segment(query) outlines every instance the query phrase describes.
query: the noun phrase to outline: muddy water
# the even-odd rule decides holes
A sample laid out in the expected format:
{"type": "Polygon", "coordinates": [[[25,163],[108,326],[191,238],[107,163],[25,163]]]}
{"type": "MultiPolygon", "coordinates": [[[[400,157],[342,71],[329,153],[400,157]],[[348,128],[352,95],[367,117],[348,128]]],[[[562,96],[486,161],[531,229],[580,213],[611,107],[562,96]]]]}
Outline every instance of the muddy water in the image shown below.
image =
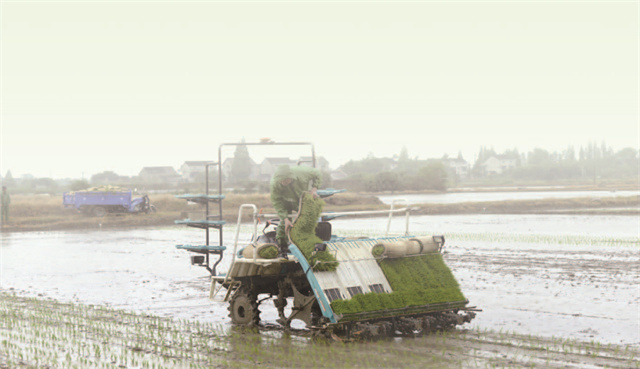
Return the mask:
{"type": "MultiPolygon", "coordinates": [[[[423,216],[413,218],[410,231],[415,234],[443,233],[447,238],[446,259],[460,283],[466,297],[483,310],[472,324],[476,327],[496,328],[526,334],[580,338],[608,343],[639,344],[640,269],[639,221],[636,216],[487,216],[423,216]]],[[[0,289],[29,295],[150,312],[157,315],[213,322],[228,328],[226,303],[209,301],[207,271],[189,264],[189,253],[175,249],[174,244],[200,244],[203,240],[202,231],[172,227],[161,229],[83,232],[3,233],[0,251],[0,289]]],[[[378,233],[386,228],[386,218],[353,220],[334,220],[334,233],[378,233]]],[[[262,306],[262,321],[275,322],[277,315],[272,303],[262,306]]],[[[404,219],[398,218],[392,223],[391,233],[404,231],[404,219]]],[[[234,230],[225,231],[225,244],[233,245],[234,230]]],[[[219,269],[225,272],[231,260],[229,251],[219,269]]],[[[251,235],[242,233],[240,238],[246,241],[251,235]]]]}
{"type": "Polygon", "coordinates": [[[522,244],[512,243],[507,247],[495,243],[462,241],[448,248],[447,262],[456,274],[466,297],[485,310],[473,323],[474,326],[499,328],[505,331],[548,336],[552,335],[613,343],[640,344],[640,332],[638,308],[640,301],[638,287],[640,280],[638,270],[639,260],[637,248],[623,247],[589,247],[574,245],[565,248],[551,247],[547,244],[522,244]]]}
{"type": "Polygon", "coordinates": [[[95,232],[25,233],[3,234],[0,282],[3,290],[11,288],[32,295],[44,296],[67,301],[106,305],[131,310],[148,311],[161,315],[171,315],[182,318],[201,318],[224,322],[224,314],[221,309],[210,304],[206,298],[207,279],[205,270],[189,266],[188,255],[175,249],[173,245],[177,243],[202,242],[195,234],[181,229],[163,229],[157,230],[102,231],[95,232]]]}

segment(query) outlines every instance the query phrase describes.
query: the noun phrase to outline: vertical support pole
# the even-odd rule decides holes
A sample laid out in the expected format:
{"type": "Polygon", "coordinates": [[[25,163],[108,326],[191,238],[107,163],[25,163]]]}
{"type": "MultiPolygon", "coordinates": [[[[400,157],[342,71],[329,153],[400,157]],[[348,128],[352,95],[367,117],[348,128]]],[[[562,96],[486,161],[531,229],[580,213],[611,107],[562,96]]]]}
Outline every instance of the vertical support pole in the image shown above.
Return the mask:
{"type": "Polygon", "coordinates": [[[409,234],[410,215],[410,208],[408,204],[407,205],[406,211],[405,218],[406,216],[405,223],[406,221],[405,228],[405,236],[408,236],[409,234]]]}
{"type": "MultiPolygon", "coordinates": [[[[205,164],[205,197],[206,195],[205,202],[205,221],[209,221],[209,202],[208,198],[209,192],[209,164],[205,164]]],[[[209,229],[208,225],[205,229],[206,237],[206,245],[208,246],[210,245],[209,234],[209,229]]],[[[207,255],[207,265],[208,263],[208,253],[207,255]]]]}
{"type": "MultiPolygon", "coordinates": [[[[239,208],[238,214],[237,227],[235,237],[233,252],[231,256],[232,257],[230,267],[230,271],[236,259],[240,230],[240,226],[242,218],[243,210],[245,208],[249,208],[253,209],[254,229],[258,230],[257,229],[257,206],[253,204],[242,204],[239,208]]],[[[224,284],[228,279],[229,273],[225,277],[224,284]]],[[[257,253],[256,251],[254,254],[254,260],[257,253]]]]}
{"type": "Polygon", "coordinates": [[[406,225],[405,232],[407,236],[408,234],[409,222],[409,216],[408,201],[403,198],[399,198],[401,199],[396,199],[392,201],[389,212],[389,216],[386,230],[385,237],[388,237],[390,232],[390,227],[392,219],[394,208],[396,202],[404,202],[407,204],[406,221],[406,225]]]}
{"type": "MultiPolygon", "coordinates": [[[[222,155],[221,157],[222,151],[222,145],[220,145],[218,149],[218,183],[219,187],[218,192],[219,196],[222,197],[222,155]]],[[[223,211],[222,200],[219,200],[219,221],[224,219],[223,215],[223,211]]],[[[223,228],[222,225],[219,229],[219,245],[223,246],[223,228]]]]}
{"type": "Polygon", "coordinates": [[[385,235],[385,237],[388,237],[390,231],[390,227],[393,213],[395,202],[395,200],[392,202],[390,207],[388,220],[385,235]]]}

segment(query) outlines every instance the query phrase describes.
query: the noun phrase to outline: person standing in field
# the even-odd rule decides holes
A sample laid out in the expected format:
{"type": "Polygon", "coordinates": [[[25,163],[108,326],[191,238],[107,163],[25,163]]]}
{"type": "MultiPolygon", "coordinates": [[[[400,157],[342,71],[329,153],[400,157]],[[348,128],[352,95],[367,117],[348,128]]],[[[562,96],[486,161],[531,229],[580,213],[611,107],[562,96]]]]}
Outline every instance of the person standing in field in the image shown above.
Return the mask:
{"type": "Polygon", "coordinates": [[[2,224],[8,223],[9,219],[9,213],[10,195],[8,194],[6,186],[2,186],[1,203],[1,216],[2,224]]]}
{"type": "Polygon", "coordinates": [[[289,217],[293,211],[298,211],[300,198],[304,192],[310,191],[313,196],[317,197],[317,188],[321,185],[322,179],[321,172],[317,169],[311,167],[301,166],[290,167],[287,165],[279,165],[271,179],[270,186],[271,202],[280,220],[276,232],[276,240],[282,253],[286,253],[288,245],[287,232],[293,225],[289,217]]]}

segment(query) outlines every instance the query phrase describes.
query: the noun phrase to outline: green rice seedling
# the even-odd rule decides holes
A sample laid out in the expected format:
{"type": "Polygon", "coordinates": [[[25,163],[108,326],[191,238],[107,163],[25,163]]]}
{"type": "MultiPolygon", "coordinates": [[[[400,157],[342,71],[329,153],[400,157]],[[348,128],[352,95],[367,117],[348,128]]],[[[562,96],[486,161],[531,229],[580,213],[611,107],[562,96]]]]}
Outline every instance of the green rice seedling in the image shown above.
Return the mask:
{"type": "Polygon", "coordinates": [[[636,237],[618,237],[614,238],[607,236],[579,235],[539,234],[518,234],[496,233],[473,233],[451,232],[446,234],[450,242],[463,241],[473,241],[511,243],[535,243],[561,245],[582,245],[605,246],[619,246],[640,247],[640,238],[636,237]]]}
{"type": "Polygon", "coordinates": [[[290,232],[290,236],[293,243],[298,247],[314,270],[319,271],[333,271],[337,268],[338,263],[333,255],[328,251],[323,251],[314,253],[315,245],[323,242],[315,233],[318,219],[321,213],[324,202],[322,199],[313,197],[310,193],[305,193],[302,197],[300,211],[290,232]]]}
{"type": "Polygon", "coordinates": [[[124,365],[132,367],[174,369],[178,368],[245,367],[279,368],[376,367],[420,367],[426,369],[472,367],[534,367],[562,366],[563,355],[562,346],[571,355],[580,355],[577,360],[591,360],[591,355],[595,352],[597,361],[608,367],[607,358],[619,366],[634,367],[638,349],[613,345],[599,345],[594,341],[590,344],[571,339],[557,338],[551,339],[502,331],[502,337],[494,330],[475,328],[460,332],[443,332],[415,339],[392,339],[369,343],[321,342],[299,337],[271,333],[228,335],[226,331],[215,332],[217,325],[144,316],[105,308],[32,300],[0,293],[0,366],[19,367],[112,368],[124,365]],[[507,356],[486,356],[488,351],[476,351],[476,347],[495,345],[501,343],[499,351],[507,356]],[[104,344],[105,334],[109,334],[109,344],[104,344]],[[156,337],[155,343],[146,341],[148,337],[156,337]],[[548,352],[539,351],[537,347],[546,347],[548,352]],[[13,330],[5,329],[11,323],[13,330]],[[531,361],[532,354],[538,361],[531,361]],[[95,354],[99,349],[100,357],[95,354]]]}
{"type": "Polygon", "coordinates": [[[359,294],[348,300],[334,300],[331,304],[333,311],[343,315],[364,312],[372,312],[398,308],[457,301],[464,305],[465,299],[454,276],[444,262],[441,254],[426,254],[420,256],[392,259],[383,259],[378,262],[393,291],[392,293],[375,293],[359,294]]]}

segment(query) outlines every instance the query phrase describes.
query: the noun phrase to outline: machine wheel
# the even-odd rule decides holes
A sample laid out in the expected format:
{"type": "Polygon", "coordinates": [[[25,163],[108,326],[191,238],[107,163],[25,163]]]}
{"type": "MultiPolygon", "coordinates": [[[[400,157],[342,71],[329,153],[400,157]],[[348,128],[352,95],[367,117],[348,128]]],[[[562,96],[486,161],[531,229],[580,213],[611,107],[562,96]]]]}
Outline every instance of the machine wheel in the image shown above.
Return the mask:
{"type": "Polygon", "coordinates": [[[97,206],[92,209],[92,214],[97,217],[103,217],[106,215],[107,211],[105,207],[99,206],[97,206]]]}
{"type": "Polygon", "coordinates": [[[259,313],[257,298],[255,294],[249,292],[245,289],[241,289],[235,292],[229,303],[229,316],[233,324],[249,326],[255,326],[260,322],[259,313]]]}
{"type": "Polygon", "coordinates": [[[320,306],[316,303],[312,306],[311,313],[311,325],[315,327],[320,327],[324,322],[325,324],[326,318],[324,318],[320,309],[320,306]]]}
{"type": "Polygon", "coordinates": [[[313,321],[312,317],[313,313],[313,309],[317,304],[314,294],[306,295],[300,292],[293,283],[290,277],[288,277],[283,280],[278,282],[278,286],[279,292],[274,304],[278,310],[279,316],[277,322],[285,328],[283,329],[290,329],[292,320],[297,319],[303,321],[307,327],[312,325],[313,321]],[[287,316],[285,312],[285,308],[287,304],[287,296],[293,294],[293,306],[289,315],[287,316]]]}

